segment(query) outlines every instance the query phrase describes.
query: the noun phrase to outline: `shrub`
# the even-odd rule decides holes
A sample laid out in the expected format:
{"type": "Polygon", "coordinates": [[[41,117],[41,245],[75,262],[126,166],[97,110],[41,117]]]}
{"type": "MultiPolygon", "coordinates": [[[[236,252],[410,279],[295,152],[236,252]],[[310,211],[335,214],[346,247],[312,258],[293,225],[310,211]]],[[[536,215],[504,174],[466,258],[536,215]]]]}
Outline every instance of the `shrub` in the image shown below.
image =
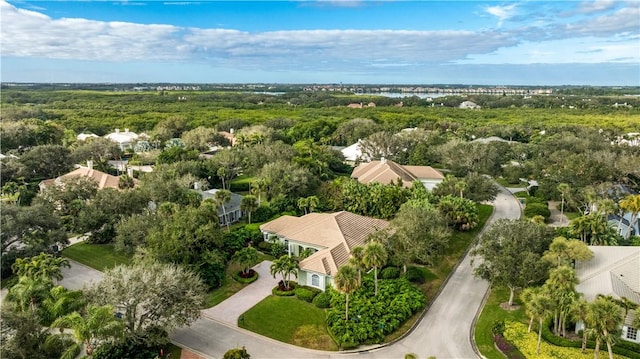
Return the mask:
{"type": "Polygon", "coordinates": [[[264,206],[264,205],[259,207],[256,211],[252,213],[252,222],[264,222],[269,220],[278,212],[275,210],[270,206],[264,206]]]}
{"type": "Polygon", "coordinates": [[[494,335],[494,342],[499,350],[509,359],[525,359],[525,356],[514,346],[501,335],[494,335]]]}
{"type": "Polygon", "coordinates": [[[313,298],[312,302],[316,307],[321,308],[328,308],[332,305],[330,303],[331,296],[326,292],[320,292],[313,298]]]}
{"type": "Polygon", "coordinates": [[[381,280],[382,279],[396,279],[400,277],[400,269],[396,267],[385,267],[380,273],[381,280]]]}
{"type": "Polygon", "coordinates": [[[407,267],[407,272],[405,273],[405,277],[408,281],[421,284],[425,282],[426,278],[426,275],[420,268],[411,266],[413,267],[407,267]]]}
{"type": "Polygon", "coordinates": [[[272,243],[271,243],[263,241],[259,242],[257,246],[260,251],[264,253],[270,253],[272,248],[272,243]]]}
{"type": "Polygon", "coordinates": [[[274,287],[272,290],[272,294],[278,296],[291,296],[295,295],[296,282],[289,282],[289,284],[290,290],[286,290],[285,285],[284,287],[284,283],[281,279],[281,281],[279,281],[278,286],[274,287]]]}
{"type": "Polygon", "coordinates": [[[538,215],[542,216],[546,219],[545,220],[549,218],[551,214],[551,213],[547,205],[542,203],[530,203],[532,204],[527,204],[524,210],[524,212],[525,216],[530,218],[535,216],[538,215]]]}
{"type": "Polygon", "coordinates": [[[495,335],[499,335],[502,336],[504,332],[505,328],[505,324],[503,320],[498,320],[494,322],[491,328],[491,332],[495,337],[495,335]]]}
{"type": "Polygon", "coordinates": [[[318,289],[309,287],[301,286],[297,287],[294,291],[297,298],[304,301],[311,303],[316,296],[320,292],[318,289]]]}
{"type": "Polygon", "coordinates": [[[223,359],[250,359],[251,357],[249,353],[247,351],[245,347],[241,347],[243,348],[234,348],[229,350],[224,354],[223,359]]]}
{"type": "Polygon", "coordinates": [[[233,274],[233,277],[237,282],[245,284],[249,284],[255,282],[258,278],[259,277],[258,273],[253,270],[254,269],[249,269],[249,276],[242,276],[242,272],[237,272],[233,274]]]}

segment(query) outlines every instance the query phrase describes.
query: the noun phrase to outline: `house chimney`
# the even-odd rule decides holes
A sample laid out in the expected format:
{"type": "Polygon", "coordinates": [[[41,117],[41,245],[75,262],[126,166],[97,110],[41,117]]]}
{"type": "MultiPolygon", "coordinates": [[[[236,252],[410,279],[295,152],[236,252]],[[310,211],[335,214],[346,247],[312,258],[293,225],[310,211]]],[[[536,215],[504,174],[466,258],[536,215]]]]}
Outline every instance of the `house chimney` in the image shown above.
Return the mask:
{"type": "Polygon", "coordinates": [[[130,178],[134,178],[134,171],[132,167],[127,167],[127,174],[130,178]]]}
{"type": "Polygon", "coordinates": [[[87,163],[87,167],[91,170],[93,170],[93,160],[88,160],[87,163]]]}
{"type": "Polygon", "coordinates": [[[127,128],[125,128],[125,132],[128,133],[129,131],[129,129],[127,128]]]}
{"type": "Polygon", "coordinates": [[[382,164],[386,163],[386,160],[384,156],[383,155],[380,159],[380,161],[382,164]]]}
{"type": "Polygon", "coordinates": [[[115,130],[115,133],[119,133],[120,131],[117,127],[115,130]]]}
{"type": "Polygon", "coordinates": [[[232,128],[230,128],[229,132],[230,134],[234,134],[234,129],[232,128]]]}
{"type": "Polygon", "coordinates": [[[194,185],[193,186],[195,190],[200,190],[201,186],[201,183],[199,182],[194,182],[194,185]]]}

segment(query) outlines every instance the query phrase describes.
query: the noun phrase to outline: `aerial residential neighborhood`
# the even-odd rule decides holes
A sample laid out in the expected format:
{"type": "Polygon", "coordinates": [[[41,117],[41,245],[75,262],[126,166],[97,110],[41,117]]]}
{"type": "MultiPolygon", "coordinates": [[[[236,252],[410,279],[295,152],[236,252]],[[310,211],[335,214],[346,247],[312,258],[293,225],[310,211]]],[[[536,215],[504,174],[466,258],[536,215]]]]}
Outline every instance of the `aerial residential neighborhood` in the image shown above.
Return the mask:
{"type": "Polygon", "coordinates": [[[355,357],[370,359],[550,359],[579,358],[640,359],[640,2],[628,1],[264,1],[100,1],[0,0],[0,358],[33,359],[345,359],[355,357]]]}

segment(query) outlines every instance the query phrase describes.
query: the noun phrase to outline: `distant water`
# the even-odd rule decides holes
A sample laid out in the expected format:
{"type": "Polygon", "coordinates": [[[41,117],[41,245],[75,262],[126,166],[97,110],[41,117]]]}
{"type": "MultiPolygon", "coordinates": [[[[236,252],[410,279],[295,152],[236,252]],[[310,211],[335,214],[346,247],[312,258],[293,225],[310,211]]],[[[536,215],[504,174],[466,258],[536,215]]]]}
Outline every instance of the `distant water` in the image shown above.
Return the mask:
{"type": "Polygon", "coordinates": [[[411,97],[415,96],[422,99],[427,98],[435,98],[447,96],[447,94],[439,93],[434,93],[412,92],[376,92],[374,93],[359,93],[356,95],[373,96],[382,96],[392,98],[400,98],[411,97]]]}

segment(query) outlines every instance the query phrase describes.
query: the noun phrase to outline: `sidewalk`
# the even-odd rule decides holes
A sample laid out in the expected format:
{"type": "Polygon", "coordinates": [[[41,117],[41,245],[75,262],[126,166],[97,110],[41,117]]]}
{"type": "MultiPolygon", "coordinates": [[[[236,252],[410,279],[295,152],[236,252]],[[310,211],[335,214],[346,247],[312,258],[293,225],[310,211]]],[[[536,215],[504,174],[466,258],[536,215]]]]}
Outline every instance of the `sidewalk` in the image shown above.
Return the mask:
{"type": "Polygon", "coordinates": [[[238,318],[245,312],[270,295],[272,290],[282,278],[279,275],[275,280],[270,272],[271,261],[263,261],[252,268],[260,275],[258,279],[221,303],[214,307],[203,310],[202,314],[206,318],[217,321],[232,327],[237,327],[238,318]]]}

